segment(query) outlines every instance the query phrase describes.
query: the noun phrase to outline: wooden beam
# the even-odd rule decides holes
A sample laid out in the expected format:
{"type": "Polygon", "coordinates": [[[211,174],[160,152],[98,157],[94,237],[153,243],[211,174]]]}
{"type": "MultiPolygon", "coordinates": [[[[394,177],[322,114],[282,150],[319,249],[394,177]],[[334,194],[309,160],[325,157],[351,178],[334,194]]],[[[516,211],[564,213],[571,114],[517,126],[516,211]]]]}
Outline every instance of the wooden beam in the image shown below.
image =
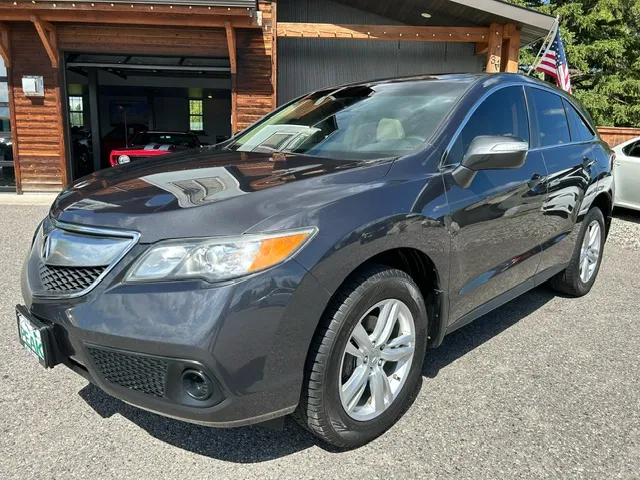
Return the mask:
{"type": "Polygon", "coordinates": [[[366,25],[343,25],[312,23],[301,23],[279,22],[277,28],[277,36],[283,38],[329,38],[367,40],[378,40],[438,42],[463,42],[472,43],[487,42],[489,37],[489,29],[478,27],[433,27],[366,25]]]}
{"type": "Polygon", "coordinates": [[[104,3],[78,2],[74,3],[60,2],[34,2],[29,1],[18,1],[14,6],[14,1],[0,1],[0,17],[4,17],[4,11],[23,11],[28,14],[35,14],[40,16],[44,12],[113,12],[127,15],[132,13],[185,14],[191,16],[197,15],[235,17],[251,17],[251,9],[239,7],[229,7],[174,5],[157,5],[141,3],[124,4],[120,3],[104,3]]]}
{"type": "Polygon", "coordinates": [[[231,124],[232,134],[236,134],[237,128],[237,55],[236,36],[236,32],[230,22],[225,22],[225,26],[230,62],[231,72],[232,88],[231,97],[232,95],[231,118],[231,124]]]}
{"type": "Polygon", "coordinates": [[[499,24],[491,24],[490,28],[486,68],[486,73],[499,73],[501,70],[501,66],[503,35],[503,26],[499,24]]]}
{"type": "Polygon", "coordinates": [[[505,24],[503,28],[503,38],[504,40],[508,40],[515,37],[516,35],[520,37],[520,33],[518,29],[516,24],[505,24]]]}
{"type": "Polygon", "coordinates": [[[11,67],[11,55],[10,42],[9,29],[8,24],[0,23],[0,55],[4,62],[5,67],[7,68],[11,67]]]}
{"type": "Polygon", "coordinates": [[[29,18],[33,23],[49,57],[53,68],[57,69],[59,64],[59,51],[57,45],[56,29],[53,25],[45,21],[34,15],[29,18]]]}
{"type": "Polygon", "coordinates": [[[517,73],[519,66],[519,56],[521,36],[520,32],[514,24],[508,24],[504,26],[505,38],[503,42],[501,63],[502,71],[510,73],[517,73]]]}
{"type": "Polygon", "coordinates": [[[475,48],[475,55],[486,55],[489,47],[488,42],[482,42],[480,43],[476,43],[475,48]]]}
{"type": "MultiPolygon", "coordinates": [[[[0,17],[5,21],[30,21],[33,14],[43,21],[61,23],[90,23],[136,25],[151,25],[197,27],[216,27],[225,28],[225,18],[213,15],[162,14],[142,12],[128,12],[127,16],[120,12],[69,11],[41,10],[29,11],[25,10],[1,10],[0,17]]],[[[229,20],[234,28],[262,28],[253,23],[253,18],[248,17],[233,17],[229,20]]]]}
{"type": "Polygon", "coordinates": [[[236,44],[236,33],[233,27],[230,22],[225,22],[226,35],[229,52],[231,71],[232,75],[237,73],[236,44]]]}

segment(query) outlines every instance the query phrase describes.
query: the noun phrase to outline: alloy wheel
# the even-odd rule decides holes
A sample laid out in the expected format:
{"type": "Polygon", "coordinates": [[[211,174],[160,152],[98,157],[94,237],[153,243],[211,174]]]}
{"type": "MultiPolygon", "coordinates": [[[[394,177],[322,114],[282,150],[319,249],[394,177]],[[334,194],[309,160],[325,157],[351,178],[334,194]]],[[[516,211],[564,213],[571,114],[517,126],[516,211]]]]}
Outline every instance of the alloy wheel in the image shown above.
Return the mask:
{"type": "Polygon", "coordinates": [[[407,305],[398,299],[388,299],[378,303],[369,309],[357,323],[344,350],[339,379],[340,396],[343,408],[350,417],[358,421],[368,421],[376,418],[389,408],[401,391],[409,374],[415,351],[415,321],[407,305]]]}
{"type": "Polygon", "coordinates": [[[588,283],[593,276],[598,264],[600,256],[601,240],[602,230],[599,222],[594,219],[589,225],[585,233],[581,249],[580,262],[580,278],[583,283],[588,283]]]}

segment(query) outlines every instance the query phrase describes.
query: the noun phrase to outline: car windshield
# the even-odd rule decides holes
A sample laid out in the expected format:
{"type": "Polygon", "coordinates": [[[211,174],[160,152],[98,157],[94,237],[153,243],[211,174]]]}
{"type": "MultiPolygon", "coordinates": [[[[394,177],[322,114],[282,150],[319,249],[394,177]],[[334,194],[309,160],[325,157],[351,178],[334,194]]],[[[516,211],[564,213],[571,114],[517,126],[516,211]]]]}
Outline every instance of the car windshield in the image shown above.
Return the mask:
{"type": "Polygon", "coordinates": [[[401,156],[422,146],[430,137],[456,101],[468,87],[472,80],[466,78],[453,81],[436,79],[391,82],[382,84],[351,86],[315,92],[281,108],[231,141],[225,148],[238,151],[302,153],[306,155],[350,159],[370,159],[401,156]]]}
{"type": "Polygon", "coordinates": [[[197,142],[194,136],[188,134],[159,132],[140,132],[134,139],[132,142],[135,145],[141,145],[156,144],[182,146],[193,148],[197,146],[197,142]]]}

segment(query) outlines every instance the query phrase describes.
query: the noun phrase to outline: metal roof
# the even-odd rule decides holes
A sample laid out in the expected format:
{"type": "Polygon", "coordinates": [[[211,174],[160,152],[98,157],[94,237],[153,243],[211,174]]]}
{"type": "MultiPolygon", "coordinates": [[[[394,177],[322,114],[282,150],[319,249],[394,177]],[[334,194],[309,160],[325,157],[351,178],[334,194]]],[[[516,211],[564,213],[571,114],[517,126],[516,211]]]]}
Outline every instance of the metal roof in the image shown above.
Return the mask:
{"type": "Polygon", "coordinates": [[[545,36],[551,29],[555,21],[554,17],[498,0],[396,0],[392,1],[384,0],[333,0],[339,3],[363,10],[410,25],[429,26],[488,26],[492,23],[515,23],[521,31],[521,44],[525,45],[545,36]],[[423,18],[422,13],[429,13],[432,18],[423,18]]]}

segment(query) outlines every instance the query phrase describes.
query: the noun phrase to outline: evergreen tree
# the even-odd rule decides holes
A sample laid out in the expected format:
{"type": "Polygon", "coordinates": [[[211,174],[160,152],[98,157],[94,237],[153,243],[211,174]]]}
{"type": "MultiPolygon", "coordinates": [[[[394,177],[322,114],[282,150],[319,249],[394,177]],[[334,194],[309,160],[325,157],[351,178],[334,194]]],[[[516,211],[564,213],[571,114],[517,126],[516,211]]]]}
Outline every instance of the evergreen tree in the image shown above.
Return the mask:
{"type": "MultiPolygon", "coordinates": [[[[590,112],[598,125],[640,127],[640,0],[507,0],[512,3],[541,11],[548,14],[560,16],[562,38],[566,48],[574,94],[590,112]]],[[[531,65],[542,41],[521,50],[521,63],[524,69],[531,65]]]]}

